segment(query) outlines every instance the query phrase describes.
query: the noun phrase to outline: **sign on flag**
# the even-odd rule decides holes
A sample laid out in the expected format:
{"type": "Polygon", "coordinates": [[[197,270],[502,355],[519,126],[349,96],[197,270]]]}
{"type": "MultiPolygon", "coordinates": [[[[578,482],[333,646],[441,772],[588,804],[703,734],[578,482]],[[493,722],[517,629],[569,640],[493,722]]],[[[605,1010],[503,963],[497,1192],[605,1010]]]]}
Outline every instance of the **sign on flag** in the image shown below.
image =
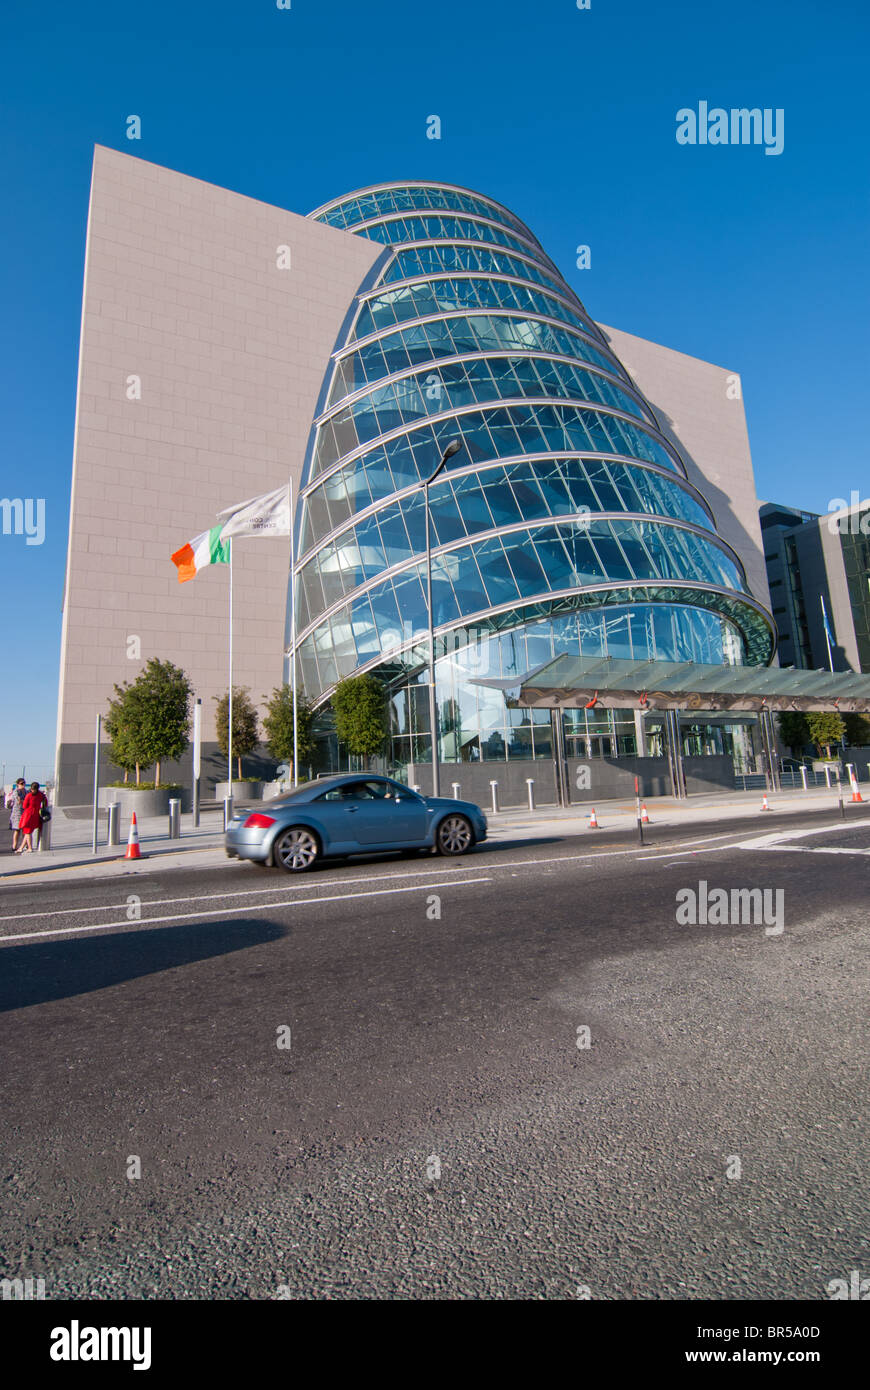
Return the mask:
{"type": "Polygon", "coordinates": [[[290,483],[274,490],[219,512],[217,517],[224,522],[220,534],[222,542],[237,537],[264,536],[289,536],[291,531],[290,483]]]}

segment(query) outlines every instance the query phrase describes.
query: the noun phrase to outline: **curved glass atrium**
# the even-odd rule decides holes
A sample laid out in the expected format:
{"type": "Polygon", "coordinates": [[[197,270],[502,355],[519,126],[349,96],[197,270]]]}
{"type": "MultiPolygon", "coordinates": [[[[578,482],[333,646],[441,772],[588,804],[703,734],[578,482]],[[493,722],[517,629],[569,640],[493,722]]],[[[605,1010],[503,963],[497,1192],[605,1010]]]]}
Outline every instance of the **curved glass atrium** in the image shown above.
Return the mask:
{"type": "MultiPolygon", "coordinates": [[[[475,682],[520,675],[563,652],[700,662],[767,663],[773,654],[772,620],[750,594],[739,558],[718,535],[708,503],[687,480],[684,463],[596,325],[529,230],[512,213],[486,197],[447,184],[387,184],[337,200],[311,215],[317,220],[384,243],[373,282],[359,293],[328,371],[301,489],[296,574],[298,675],[307,697],[324,704],[338,679],[370,669],[388,682],[392,693],[394,767],[431,758],[428,721],[428,622],[423,481],[435,470],[448,443],[462,445],[429,489],[439,739],[442,760],[552,756],[548,712],[512,709],[502,693],[475,682]]],[[[607,717],[611,752],[625,751],[613,716],[599,710],[595,718],[607,717]]]]}

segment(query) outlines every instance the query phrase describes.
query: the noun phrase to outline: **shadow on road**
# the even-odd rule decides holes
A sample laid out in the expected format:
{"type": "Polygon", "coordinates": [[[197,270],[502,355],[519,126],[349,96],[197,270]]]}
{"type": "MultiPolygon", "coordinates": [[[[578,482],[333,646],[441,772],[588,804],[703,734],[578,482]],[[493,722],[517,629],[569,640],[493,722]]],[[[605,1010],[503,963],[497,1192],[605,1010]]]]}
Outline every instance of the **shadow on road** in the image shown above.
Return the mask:
{"type": "Polygon", "coordinates": [[[69,940],[4,947],[0,961],[0,1013],[92,992],[137,978],[185,966],[277,940],[289,934],[285,927],[253,918],[125,932],[99,937],[81,937],[69,940]]]}

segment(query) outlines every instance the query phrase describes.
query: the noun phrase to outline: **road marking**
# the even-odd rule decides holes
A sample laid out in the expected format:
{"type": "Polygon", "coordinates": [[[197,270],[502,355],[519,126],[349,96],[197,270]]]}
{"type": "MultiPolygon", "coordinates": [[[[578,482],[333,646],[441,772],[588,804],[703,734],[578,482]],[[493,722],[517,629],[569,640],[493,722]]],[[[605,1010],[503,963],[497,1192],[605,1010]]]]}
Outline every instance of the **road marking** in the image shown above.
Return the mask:
{"type": "MultiPolygon", "coordinates": [[[[205,917],[226,916],[246,912],[262,912],[268,909],[268,903],[258,907],[249,905],[226,909],[219,909],[130,920],[126,918],[118,921],[91,925],[85,925],[12,935],[0,935],[0,945],[17,940],[31,941],[41,937],[54,936],[76,933],[108,930],[115,927],[140,927],[205,917]]],[[[304,905],[321,905],[344,900],[351,900],[419,891],[431,888],[444,888],[444,881],[440,880],[434,883],[409,885],[404,887],[361,893],[336,895],[306,899],[299,899],[274,905],[280,907],[296,907],[304,905]]],[[[447,885],[455,887],[466,887],[493,881],[488,877],[481,877],[447,885]]]]}
{"type": "MultiPolygon", "coordinates": [[[[148,906],[153,908],[183,903],[204,902],[217,899],[224,901],[235,898],[304,891],[305,887],[312,888],[311,878],[294,883],[283,883],[278,887],[271,888],[265,887],[231,892],[194,895],[148,901],[148,906]]],[[[18,913],[0,916],[0,923],[7,921],[22,921],[31,918],[41,918],[126,909],[127,902],[120,902],[72,909],[55,909],[47,911],[30,913],[18,913]]],[[[373,875],[354,878],[345,878],[333,883],[322,883],[325,890],[342,885],[371,882],[373,875]]],[[[385,875],[386,880],[427,877],[440,870],[432,869],[427,873],[423,871],[385,875]]],[[[450,869],[445,866],[439,872],[451,874],[472,872],[471,868],[458,868],[450,869]]]]}
{"type": "Polygon", "coordinates": [[[781,852],[812,853],[836,853],[863,856],[870,856],[870,849],[842,847],[832,848],[815,848],[811,846],[791,845],[786,842],[821,834],[833,835],[853,832],[857,828],[866,828],[847,824],[794,829],[783,829],[761,836],[739,842],[734,848],[749,850],[777,850],[781,852]]]}

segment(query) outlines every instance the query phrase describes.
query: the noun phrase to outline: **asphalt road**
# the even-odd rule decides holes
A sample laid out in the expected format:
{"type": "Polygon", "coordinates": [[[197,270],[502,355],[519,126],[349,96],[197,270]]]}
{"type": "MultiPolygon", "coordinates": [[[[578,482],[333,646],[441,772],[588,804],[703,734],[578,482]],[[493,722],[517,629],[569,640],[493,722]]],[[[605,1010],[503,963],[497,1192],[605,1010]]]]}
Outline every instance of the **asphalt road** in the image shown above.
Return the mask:
{"type": "Polygon", "coordinates": [[[630,836],[589,833],[537,843],[486,844],[464,860],[382,858],[322,869],[296,879],[234,862],[105,878],[0,887],[0,1045],[4,1062],[0,1275],[45,1277],[47,1298],[374,1298],[825,1299],[827,1281],[870,1271],[866,1160],[866,998],[870,809],[852,808],[845,829],[827,813],[650,833],[643,852],[630,836]],[[677,902],[715,888],[782,890],[780,922],[678,923],[677,902]]]}

